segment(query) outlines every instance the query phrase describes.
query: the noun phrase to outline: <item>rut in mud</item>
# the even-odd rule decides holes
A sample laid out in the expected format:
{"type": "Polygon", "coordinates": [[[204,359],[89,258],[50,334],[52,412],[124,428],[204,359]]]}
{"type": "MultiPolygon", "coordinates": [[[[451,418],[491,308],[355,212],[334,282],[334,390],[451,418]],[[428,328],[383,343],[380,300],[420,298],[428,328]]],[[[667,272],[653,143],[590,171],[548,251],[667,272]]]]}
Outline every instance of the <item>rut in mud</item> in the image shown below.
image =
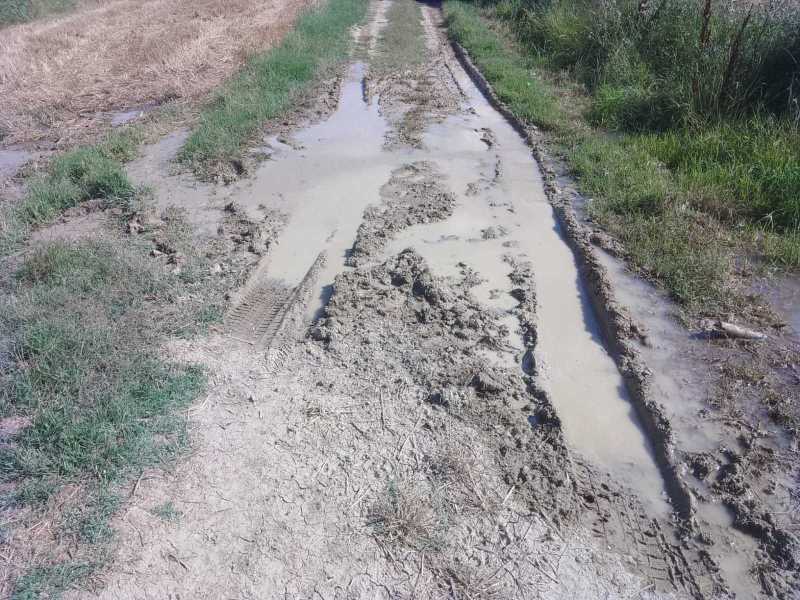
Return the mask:
{"type": "Polygon", "coordinates": [[[193,202],[198,236],[223,236],[252,254],[222,329],[200,341],[178,341],[167,349],[173,356],[205,364],[213,380],[208,396],[191,410],[194,452],[173,474],[146,472],[116,524],[121,541],[115,562],[98,578],[96,593],[105,598],[189,597],[384,598],[539,598],[724,597],[731,587],[747,593],[757,587],[716,549],[699,545],[691,524],[679,519],[659,454],[665,450],[647,433],[593,311],[578,264],[545,193],[543,180],[529,146],[474,85],[440,31],[440,12],[429,5],[416,9],[424,60],[396,71],[371,70],[401,0],[377,0],[359,36],[359,54],[339,84],[337,109],[294,131],[277,126],[258,151],[265,156],[248,179],[219,190],[202,184],[187,192],[185,180],[154,169],[179,148],[178,138],[154,148],[130,170],[156,186],[156,203],[193,202]],[[178,522],[161,522],[148,510],[169,499],[182,514],[178,522]]]}

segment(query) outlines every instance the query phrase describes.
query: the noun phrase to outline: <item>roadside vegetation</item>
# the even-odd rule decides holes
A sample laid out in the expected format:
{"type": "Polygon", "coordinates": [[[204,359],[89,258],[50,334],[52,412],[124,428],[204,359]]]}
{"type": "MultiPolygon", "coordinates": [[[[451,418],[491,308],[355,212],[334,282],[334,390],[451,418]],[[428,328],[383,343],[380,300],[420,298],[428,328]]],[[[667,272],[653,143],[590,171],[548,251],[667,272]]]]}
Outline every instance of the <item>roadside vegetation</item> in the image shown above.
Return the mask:
{"type": "MultiPolygon", "coordinates": [[[[109,521],[121,502],[122,485],[139,475],[143,468],[170,460],[186,444],[185,415],[180,411],[204,389],[204,373],[194,366],[169,362],[160,352],[169,337],[193,335],[218,314],[213,303],[222,301],[219,277],[213,278],[204,258],[190,254],[180,271],[148,256],[149,244],[109,233],[98,240],[50,242],[27,252],[1,288],[0,306],[0,422],[21,426],[0,448],[0,478],[7,491],[1,499],[2,509],[48,523],[53,539],[44,544],[22,541],[31,553],[29,567],[18,580],[12,598],[52,598],[105,561],[112,532],[109,521]]],[[[172,246],[191,253],[192,243],[179,215],[167,215],[162,235],[172,246]]]]}
{"type": "Polygon", "coordinates": [[[95,145],[76,148],[53,158],[42,172],[34,174],[27,183],[25,195],[21,202],[14,204],[7,203],[0,206],[0,257],[7,255],[19,248],[31,228],[48,224],[66,210],[88,200],[101,200],[104,208],[117,207],[130,210],[137,192],[125,173],[123,164],[134,158],[140,144],[147,135],[143,127],[129,126],[107,135],[104,140],[95,145]]]}
{"type": "Polygon", "coordinates": [[[737,272],[749,257],[770,268],[800,268],[800,86],[800,11],[787,5],[719,5],[715,2],[606,0],[602,3],[518,0],[478,3],[449,0],[444,4],[451,36],[465,47],[501,98],[521,120],[545,129],[572,169],[589,202],[589,215],[622,241],[633,265],[660,282],[691,312],[714,312],[738,308],[737,272]]]}
{"type": "Polygon", "coordinates": [[[63,12],[69,10],[75,6],[75,0],[3,0],[0,4],[0,27],[21,22],[25,22],[54,13],[63,12]]]}
{"type": "Polygon", "coordinates": [[[241,72],[222,87],[206,110],[202,113],[199,124],[183,148],[180,157],[183,162],[192,165],[197,173],[205,176],[229,173],[232,164],[238,162],[245,144],[253,138],[264,123],[288,110],[313,81],[346,57],[350,36],[350,28],[362,19],[366,12],[367,0],[336,0],[301,15],[294,29],[284,39],[280,46],[252,58],[241,72]]]}

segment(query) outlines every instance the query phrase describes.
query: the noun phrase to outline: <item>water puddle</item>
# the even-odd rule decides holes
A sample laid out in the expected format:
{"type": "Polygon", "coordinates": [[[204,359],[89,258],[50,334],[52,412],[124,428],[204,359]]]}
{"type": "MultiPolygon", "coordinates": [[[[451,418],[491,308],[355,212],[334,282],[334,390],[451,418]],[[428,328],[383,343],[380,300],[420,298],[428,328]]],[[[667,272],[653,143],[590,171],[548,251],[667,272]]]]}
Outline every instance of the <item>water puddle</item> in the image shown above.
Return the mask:
{"type": "Polygon", "coordinates": [[[149,112],[153,111],[158,105],[155,103],[151,103],[144,105],[111,113],[111,127],[119,127],[137,120],[145,116],[149,112]]]}
{"type": "MultiPolygon", "coordinates": [[[[702,350],[686,344],[687,333],[670,312],[670,306],[650,284],[630,276],[620,261],[603,252],[597,252],[613,283],[617,299],[629,308],[633,317],[639,322],[647,324],[649,345],[640,347],[642,357],[652,372],[652,393],[654,398],[666,408],[681,449],[692,453],[713,452],[723,443],[724,436],[719,424],[700,417],[700,411],[706,409],[707,362],[701,355],[702,350]]],[[[721,540],[708,548],[708,552],[719,566],[726,582],[738,598],[758,597],[761,589],[748,575],[752,566],[752,559],[759,553],[759,544],[756,539],[734,528],[734,517],[728,508],[718,503],[701,501],[696,504],[696,517],[704,532],[713,534],[713,539],[721,540]]]]}
{"type": "Polygon", "coordinates": [[[8,150],[0,150],[0,183],[9,178],[13,177],[22,165],[34,157],[33,153],[21,150],[6,149],[8,150]]]}

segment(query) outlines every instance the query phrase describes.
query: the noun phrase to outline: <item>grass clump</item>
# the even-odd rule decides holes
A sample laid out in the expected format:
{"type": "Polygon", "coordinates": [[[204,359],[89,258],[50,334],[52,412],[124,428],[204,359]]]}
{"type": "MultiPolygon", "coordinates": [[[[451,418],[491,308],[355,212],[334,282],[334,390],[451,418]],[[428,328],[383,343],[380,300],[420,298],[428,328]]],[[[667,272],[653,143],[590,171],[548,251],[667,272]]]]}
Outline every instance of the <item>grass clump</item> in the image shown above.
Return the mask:
{"type": "Polygon", "coordinates": [[[366,14],[366,0],[333,0],[304,14],[279,46],[251,59],[243,70],[224,86],[201,116],[200,122],[181,151],[180,158],[183,162],[193,164],[198,172],[208,172],[211,165],[231,162],[238,158],[242,148],[264,122],[285,112],[309,84],[329,67],[341,61],[346,54],[349,41],[349,30],[366,14]]]}
{"type": "Polygon", "coordinates": [[[65,12],[71,9],[75,6],[74,0],[3,0],[0,4],[0,27],[17,23],[25,22],[54,13],[65,12]]]}
{"type": "Polygon", "coordinates": [[[167,501],[155,507],[150,512],[162,520],[168,522],[176,522],[180,519],[181,513],[174,505],[172,501],[167,501]]]}
{"type": "Polygon", "coordinates": [[[440,544],[438,538],[441,534],[444,525],[441,520],[441,516],[436,509],[438,499],[420,483],[409,481],[398,482],[391,479],[387,485],[384,496],[378,499],[373,505],[367,517],[367,521],[376,535],[392,543],[398,543],[422,551],[431,549],[440,544]]]}
{"type": "Polygon", "coordinates": [[[17,204],[6,203],[0,206],[0,256],[6,256],[17,250],[32,227],[48,224],[64,211],[88,200],[102,201],[103,207],[118,206],[128,208],[139,192],[127,176],[122,164],[133,159],[139,146],[146,136],[144,129],[133,126],[110,133],[103,141],[96,145],[77,148],[55,157],[43,172],[32,177],[28,183],[25,197],[17,204]]]}
{"type": "Polygon", "coordinates": [[[60,596],[82,578],[91,573],[95,566],[88,563],[63,563],[53,566],[34,568],[29,571],[19,579],[11,596],[11,600],[39,600],[45,598],[56,598],[60,596]]]}
{"type": "Polygon", "coordinates": [[[128,178],[121,163],[132,158],[142,135],[134,127],[119,133],[112,134],[97,146],[83,147],[64,153],[53,160],[44,174],[36,177],[29,183],[26,196],[23,201],[16,209],[16,217],[22,224],[32,226],[45,224],[63,211],[87,200],[101,199],[108,204],[128,204],[135,195],[135,188],[128,178]]]}

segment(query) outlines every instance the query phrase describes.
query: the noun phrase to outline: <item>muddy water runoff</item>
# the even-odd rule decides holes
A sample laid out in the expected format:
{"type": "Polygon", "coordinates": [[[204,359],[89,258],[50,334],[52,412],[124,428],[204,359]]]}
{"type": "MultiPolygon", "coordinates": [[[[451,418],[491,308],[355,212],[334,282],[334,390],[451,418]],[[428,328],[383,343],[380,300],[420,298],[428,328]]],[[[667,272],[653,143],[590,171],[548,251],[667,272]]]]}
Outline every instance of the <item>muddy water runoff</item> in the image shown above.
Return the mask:
{"type": "Polygon", "coordinates": [[[539,339],[534,357],[539,381],[550,394],[564,427],[569,445],[636,492],[655,514],[669,512],[662,480],[646,438],[637,421],[616,365],[604,348],[570,249],[562,238],[552,210],[545,197],[538,167],[528,147],[502,116],[493,109],[461,69],[455,69],[455,77],[464,94],[465,110],[427,128],[422,149],[388,149],[383,146],[387,127],[375,103],[365,103],[363,88],[364,65],[355,64],[349,70],[338,108],[330,118],[293,135],[288,144],[270,140],[271,158],[260,166],[251,184],[237,193],[237,202],[255,218],[264,207],[285,211],[290,217],[267,263],[268,277],[292,286],[299,283],[320,252],[326,252],[327,262],[317,282],[318,303],[308,309],[311,318],[325,302],[336,274],[344,270],[347,251],[353,244],[365,207],[380,200],[380,189],[389,179],[393,170],[415,161],[428,161],[437,169],[458,201],[453,215],[445,221],[410,227],[389,244],[387,254],[412,247],[425,257],[434,273],[443,276],[456,275],[464,264],[475,270],[484,282],[473,289],[476,297],[510,326],[507,353],[498,360],[521,369],[523,348],[518,325],[509,311],[513,306],[510,260],[531,262],[537,293],[539,339]]]}

